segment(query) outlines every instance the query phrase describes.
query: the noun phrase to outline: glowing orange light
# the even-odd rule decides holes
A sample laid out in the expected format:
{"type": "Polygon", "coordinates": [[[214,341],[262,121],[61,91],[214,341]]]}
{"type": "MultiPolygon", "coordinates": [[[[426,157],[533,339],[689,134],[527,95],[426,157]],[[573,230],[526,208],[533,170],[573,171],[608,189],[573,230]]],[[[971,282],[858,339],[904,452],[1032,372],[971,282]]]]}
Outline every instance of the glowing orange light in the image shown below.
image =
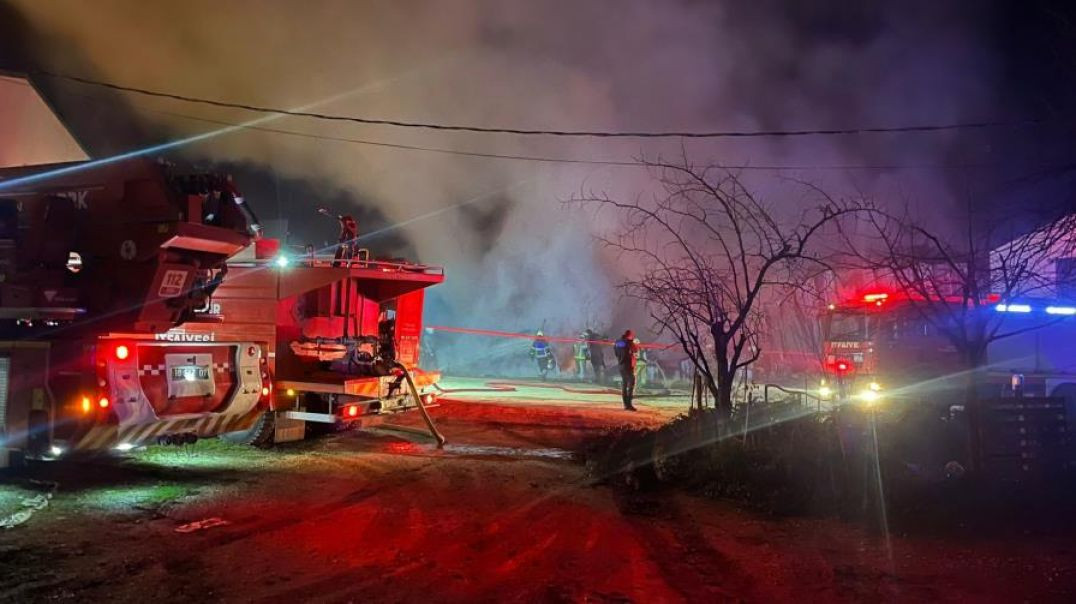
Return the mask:
{"type": "Polygon", "coordinates": [[[98,406],[103,409],[104,409],[108,408],[110,404],[110,400],[106,397],[101,397],[98,401],[98,406]]]}
{"type": "Polygon", "coordinates": [[[870,294],[863,295],[864,302],[871,302],[880,303],[880,302],[888,299],[889,295],[888,293],[874,293],[870,294]]]}
{"type": "Polygon", "coordinates": [[[267,396],[270,394],[270,388],[267,386],[263,386],[261,393],[262,397],[267,396]]]}
{"type": "Polygon", "coordinates": [[[358,407],[356,406],[352,406],[348,407],[347,412],[348,416],[353,417],[357,416],[358,414],[358,407]]]}
{"type": "Polygon", "coordinates": [[[91,409],[92,403],[89,397],[83,396],[81,403],[82,411],[85,413],[89,413],[91,409]]]}
{"type": "Polygon", "coordinates": [[[126,360],[129,356],[129,348],[125,345],[120,345],[115,348],[115,355],[117,359],[122,360],[126,360]]]}

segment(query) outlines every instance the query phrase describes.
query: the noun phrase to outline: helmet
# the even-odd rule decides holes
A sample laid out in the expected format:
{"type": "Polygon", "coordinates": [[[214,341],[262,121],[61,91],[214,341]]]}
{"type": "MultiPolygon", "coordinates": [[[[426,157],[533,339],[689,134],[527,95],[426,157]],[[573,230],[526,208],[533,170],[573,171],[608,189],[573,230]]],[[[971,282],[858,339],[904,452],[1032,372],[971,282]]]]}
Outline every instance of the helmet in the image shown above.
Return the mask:
{"type": "Polygon", "coordinates": [[[579,334],[580,339],[588,339],[588,335],[589,335],[587,331],[584,331],[579,334]]]}
{"type": "Polygon", "coordinates": [[[626,340],[634,340],[635,337],[633,332],[630,328],[624,332],[623,338],[626,340]]]}
{"type": "Polygon", "coordinates": [[[542,330],[538,330],[535,335],[540,337],[545,335],[544,334],[542,330]]]}
{"type": "Polygon", "coordinates": [[[634,338],[633,341],[635,344],[639,344],[641,343],[639,339],[638,338],[634,338]]]}

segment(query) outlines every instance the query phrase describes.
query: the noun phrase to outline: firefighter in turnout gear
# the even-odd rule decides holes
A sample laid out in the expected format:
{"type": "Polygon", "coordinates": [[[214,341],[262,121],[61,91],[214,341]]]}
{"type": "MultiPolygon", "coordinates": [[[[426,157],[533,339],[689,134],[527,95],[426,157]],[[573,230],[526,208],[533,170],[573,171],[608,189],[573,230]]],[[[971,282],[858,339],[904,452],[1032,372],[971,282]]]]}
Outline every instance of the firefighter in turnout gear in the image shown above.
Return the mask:
{"type": "Polygon", "coordinates": [[[614,348],[622,381],[622,394],[624,409],[632,411],[637,411],[632,402],[636,382],[635,373],[639,347],[635,340],[634,333],[629,328],[615,343],[614,348]]]}
{"type": "MultiPolygon", "coordinates": [[[[349,215],[337,215],[336,217],[340,224],[340,232],[338,238],[338,243],[336,252],[334,256],[333,266],[338,267],[355,258],[357,246],[356,240],[358,236],[356,219],[349,215]]],[[[327,216],[333,216],[326,208],[320,208],[318,212],[327,216]]]]}
{"type": "Polygon", "coordinates": [[[581,340],[573,344],[574,358],[577,379],[584,380],[586,376],[586,365],[590,358],[590,350],[588,341],[588,332],[583,331],[579,336],[581,340]]]}
{"type": "Polygon", "coordinates": [[[586,333],[588,344],[588,351],[590,360],[592,367],[595,383],[600,384],[605,384],[606,378],[604,352],[601,344],[598,340],[606,339],[602,335],[589,328],[586,333]]]}
{"type": "Polygon", "coordinates": [[[640,340],[637,338],[633,340],[637,348],[636,358],[637,362],[635,373],[638,387],[643,388],[647,387],[648,383],[648,370],[649,360],[647,351],[641,347],[640,340]]]}
{"type": "Polygon", "coordinates": [[[530,350],[530,357],[536,361],[539,374],[543,381],[546,380],[548,373],[553,367],[553,354],[551,346],[540,329],[537,333],[530,350]]]}

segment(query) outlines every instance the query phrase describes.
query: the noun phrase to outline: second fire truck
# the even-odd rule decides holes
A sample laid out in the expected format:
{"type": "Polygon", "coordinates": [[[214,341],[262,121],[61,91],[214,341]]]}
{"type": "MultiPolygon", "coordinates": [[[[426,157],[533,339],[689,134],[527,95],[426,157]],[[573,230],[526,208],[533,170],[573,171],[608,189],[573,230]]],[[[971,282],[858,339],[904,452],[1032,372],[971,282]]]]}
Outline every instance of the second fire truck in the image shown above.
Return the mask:
{"type": "MultiPolygon", "coordinates": [[[[922,304],[894,292],[876,291],[862,294],[827,309],[822,318],[824,367],[827,394],[833,396],[915,399],[947,398],[964,387],[967,364],[951,341],[922,315],[922,304]]],[[[1001,322],[999,333],[1014,333],[990,343],[981,377],[980,396],[999,397],[1018,389],[1020,395],[1064,397],[1076,403],[1076,310],[1076,304],[1047,299],[1012,301],[991,299],[967,311],[991,314],[982,322],[991,324],[1001,322]]]]}

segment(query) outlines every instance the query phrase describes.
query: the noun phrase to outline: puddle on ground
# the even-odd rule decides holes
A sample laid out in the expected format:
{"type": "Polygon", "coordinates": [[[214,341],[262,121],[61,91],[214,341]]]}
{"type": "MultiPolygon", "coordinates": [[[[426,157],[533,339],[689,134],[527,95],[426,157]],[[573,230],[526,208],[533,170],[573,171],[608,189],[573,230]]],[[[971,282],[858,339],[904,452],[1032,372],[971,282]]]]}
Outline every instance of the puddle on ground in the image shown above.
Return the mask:
{"type": "MultiPolygon", "coordinates": [[[[423,442],[417,442],[393,433],[391,439],[374,443],[378,452],[398,455],[441,456],[445,455],[479,457],[494,457],[519,459],[572,460],[573,451],[557,448],[535,448],[464,444],[449,442],[440,450],[427,438],[422,438],[423,442]]],[[[381,428],[392,432],[391,426],[385,426],[381,428]]],[[[412,434],[409,430],[403,434],[412,434]]]]}
{"type": "Polygon", "coordinates": [[[476,456],[489,456],[519,458],[559,459],[568,460],[572,459],[572,452],[567,450],[554,448],[521,448],[494,446],[466,445],[447,443],[442,450],[445,454],[476,456]]]}

